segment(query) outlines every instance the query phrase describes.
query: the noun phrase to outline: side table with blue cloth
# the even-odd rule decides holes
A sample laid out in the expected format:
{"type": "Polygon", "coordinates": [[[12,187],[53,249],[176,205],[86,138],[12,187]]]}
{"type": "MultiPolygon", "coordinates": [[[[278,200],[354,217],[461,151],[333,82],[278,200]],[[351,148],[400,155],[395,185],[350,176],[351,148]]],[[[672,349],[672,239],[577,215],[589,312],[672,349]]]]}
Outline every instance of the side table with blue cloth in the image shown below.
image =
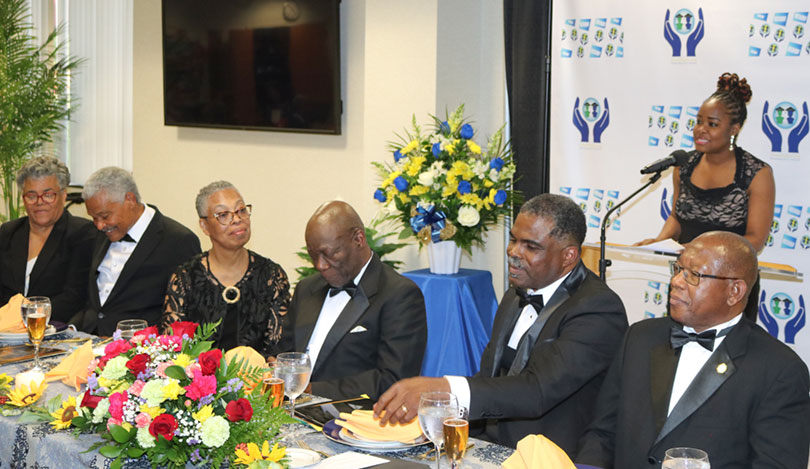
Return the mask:
{"type": "Polygon", "coordinates": [[[471,376],[479,371],[481,355],[490,338],[497,304],[490,271],[460,269],[458,274],[450,275],[431,274],[427,268],[402,274],[419,285],[425,297],[428,329],[428,340],[421,372],[423,376],[442,376],[446,375],[471,376]]]}

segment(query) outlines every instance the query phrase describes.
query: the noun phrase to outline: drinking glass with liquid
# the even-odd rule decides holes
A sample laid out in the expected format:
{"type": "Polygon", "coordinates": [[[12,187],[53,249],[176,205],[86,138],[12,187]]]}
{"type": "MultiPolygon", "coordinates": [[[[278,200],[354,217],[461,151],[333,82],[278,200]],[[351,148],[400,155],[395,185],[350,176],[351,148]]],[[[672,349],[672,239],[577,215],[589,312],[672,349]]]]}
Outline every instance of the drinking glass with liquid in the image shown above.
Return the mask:
{"type": "Polygon", "coordinates": [[[665,457],[662,464],[662,469],[710,469],[710,465],[708,456],[706,452],[699,449],[682,447],[668,449],[665,453],[665,457]]]}
{"type": "Polygon", "coordinates": [[[309,383],[311,372],[311,364],[309,356],[305,353],[299,352],[288,352],[277,355],[276,359],[274,375],[284,381],[284,392],[290,400],[290,416],[294,417],[295,400],[307,387],[309,383]]]}
{"type": "Polygon", "coordinates": [[[274,408],[280,407],[283,401],[285,387],[283,379],[276,377],[264,377],[261,390],[263,396],[264,394],[271,403],[271,407],[274,408]]]}
{"type": "Polygon", "coordinates": [[[21,312],[30,340],[34,347],[34,365],[30,370],[43,372],[44,370],[39,360],[39,352],[41,343],[45,335],[46,330],[51,314],[51,303],[49,297],[40,296],[25,297],[21,306],[21,312]]]}
{"type": "Polygon", "coordinates": [[[469,422],[464,418],[449,418],[443,421],[444,442],[445,452],[451,464],[451,468],[455,469],[459,468],[466,451],[469,432],[469,422]]]}
{"type": "Polygon", "coordinates": [[[459,408],[456,396],[448,392],[427,392],[421,394],[418,412],[418,421],[423,432],[434,445],[436,450],[437,469],[440,468],[441,453],[440,452],[445,440],[445,436],[443,426],[444,421],[450,418],[456,418],[459,414],[459,408]]]}
{"type": "Polygon", "coordinates": [[[146,320],[138,319],[126,319],[118,322],[115,329],[121,332],[121,338],[128,341],[134,337],[135,333],[142,330],[147,328],[148,324],[146,320]]]}

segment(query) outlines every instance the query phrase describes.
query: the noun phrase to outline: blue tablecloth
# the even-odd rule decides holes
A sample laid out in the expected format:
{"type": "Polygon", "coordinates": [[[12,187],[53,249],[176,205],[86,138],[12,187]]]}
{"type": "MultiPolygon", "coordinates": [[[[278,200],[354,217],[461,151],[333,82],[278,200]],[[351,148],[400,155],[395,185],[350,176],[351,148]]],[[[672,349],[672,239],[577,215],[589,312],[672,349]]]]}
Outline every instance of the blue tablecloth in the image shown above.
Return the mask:
{"type": "Polygon", "coordinates": [[[428,339],[421,374],[425,376],[441,376],[445,375],[472,376],[479,370],[481,355],[490,337],[497,304],[490,272],[470,269],[461,269],[457,275],[432,275],[427,268],[402,274],[415,282],[420,288],[425,296],[428,330],[428,339]]]}

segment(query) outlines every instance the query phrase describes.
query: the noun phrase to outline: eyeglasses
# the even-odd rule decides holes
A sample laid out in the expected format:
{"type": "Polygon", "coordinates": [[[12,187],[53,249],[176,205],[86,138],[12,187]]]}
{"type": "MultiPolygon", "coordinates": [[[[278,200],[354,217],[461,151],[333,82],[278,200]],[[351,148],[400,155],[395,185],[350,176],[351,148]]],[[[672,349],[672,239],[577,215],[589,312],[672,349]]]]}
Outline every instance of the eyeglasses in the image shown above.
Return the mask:
{"type": "MultiPolygon", "coordinates": [[[[235,211],[223,211],[214,213],[213,216],[220,224],[224,225],[228,225],[232,223],[235,215],[237,215],[240,220],[245,220],[249,219],[252,211],[252,205],[249,204],[235,211]]],[[[203,218],[209,218],[207,217],[200,217],[203,218]]]]}
{"type": "Polygon", "coordinates": [[[678,274],[683,273],[685,282],[696,287],[699,285],[701,278],[729,280],[739,280],[741,278],[720,276],[700,273],[686,268],[674,262],[670,264],[670,271],[673,278],[677,276],[678,274]]]}
{"type": "Polygon", "coordinates": [[[41,199],[45,204],[50,204],[56,201],[58,194],[57,192],[49,191],[39,194],[35,192],[31,191],[24,194],[23,198],[27,203],[31,204],[35,204],[41,199]]]}

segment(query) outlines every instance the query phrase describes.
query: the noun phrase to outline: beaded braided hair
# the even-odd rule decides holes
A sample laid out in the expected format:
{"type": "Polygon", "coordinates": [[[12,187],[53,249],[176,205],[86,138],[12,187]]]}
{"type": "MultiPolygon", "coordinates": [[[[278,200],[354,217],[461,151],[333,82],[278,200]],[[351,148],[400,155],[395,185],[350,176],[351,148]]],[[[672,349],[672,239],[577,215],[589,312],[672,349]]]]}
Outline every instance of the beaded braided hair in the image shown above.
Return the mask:
{"type": "Polygon", "coordinates": [[[752,94],[751,88],[745,78],[740,79],[736,73],[723,73],[719,78],[717,84],[717,89],[708,99],[716,99],[724,105],[731,119],[731,124],[738,124],[743,125],[747,117],[747,110],[746,105],[750,101],[752,94]]]}

